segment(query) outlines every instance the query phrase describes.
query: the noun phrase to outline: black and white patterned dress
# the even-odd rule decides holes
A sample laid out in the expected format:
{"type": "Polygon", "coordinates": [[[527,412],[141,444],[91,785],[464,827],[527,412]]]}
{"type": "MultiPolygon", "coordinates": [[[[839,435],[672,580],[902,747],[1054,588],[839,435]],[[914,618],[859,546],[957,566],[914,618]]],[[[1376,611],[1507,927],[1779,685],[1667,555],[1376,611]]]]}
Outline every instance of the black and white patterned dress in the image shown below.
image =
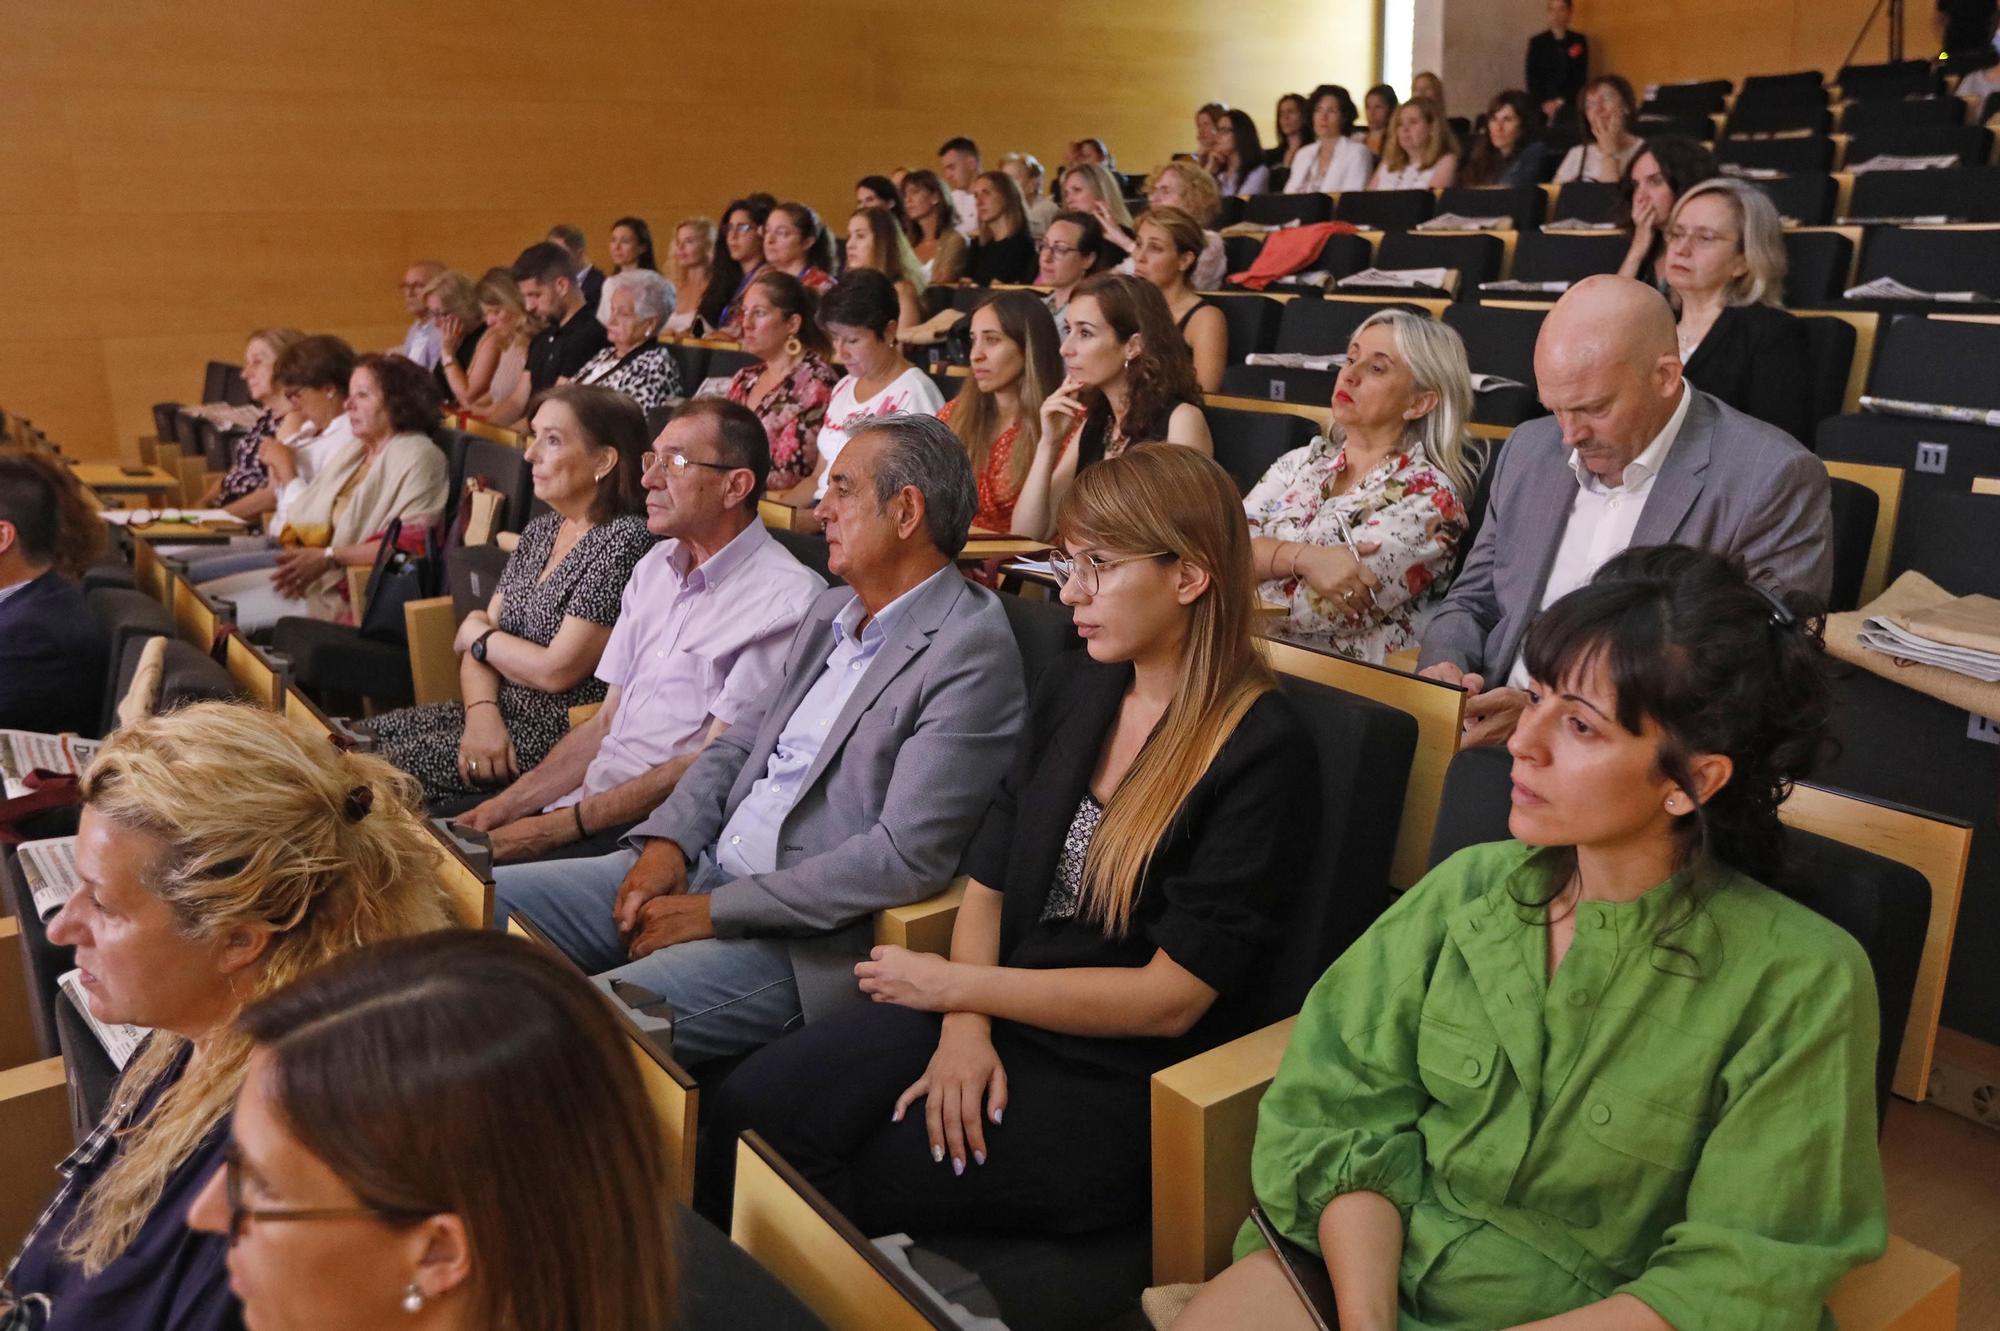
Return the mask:
{"type": "Polygon", "coordinates": [[[602,386],[625,394],[644,409],[658,408],[683,395],[679,372],[668,348],[663,345],[647,345],[622,358],[608,345],[581,368],[576,375],[577,384],[602,386]]]}
{"type": "MultiPolygon", "coordinates": [[[[655,542],[641,515],[621,516],[591,528],[545,577],[541,574],[553,549],[561,519],[551,512],[529,522],[497,585],[502,598],[498,629],[546,647],[569,616],[609,627],[617,618],[622,594],[634,566],[655,542]]],[[[466,719],[463,704],[452,701],[400,709],[375,718],[367,727],[377,736],[377,752],[421,780],[427,797],[434,800],[483,793],[461,781],[457,764],[466,719]]],[[[593,676],[569,691],[552,693],[503,679],[498,703],[522,772],[538,764],[567,730],[569,709],[603,700],[607,686],[593,676]]]]}

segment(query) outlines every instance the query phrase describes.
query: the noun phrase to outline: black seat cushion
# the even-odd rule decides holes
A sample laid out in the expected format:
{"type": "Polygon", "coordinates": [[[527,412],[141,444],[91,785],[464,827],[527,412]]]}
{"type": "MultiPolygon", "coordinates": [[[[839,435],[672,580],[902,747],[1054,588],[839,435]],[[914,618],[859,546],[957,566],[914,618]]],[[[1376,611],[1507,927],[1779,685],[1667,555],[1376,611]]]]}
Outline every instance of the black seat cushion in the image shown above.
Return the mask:
{"type": "Polygon", "coordinates": [[[1939,217],[1954,221],[1977,222],[2000,221],[2000,166],[1974,166],[1940,170],[1862,172],[1855,176],[1847,214],[1856,219],[1939,217]]]}
{"type": "Polygon", "coordinates": [[[311,694],[333,693],[365,696],[386,707],[404,706],[414,701],[408,645],[363,638],[355,628],[304,617],[281,618],[273,629],[271,647],[291,661],[293,679],[311,694]]]}
{"type": "Polygon", "coordinates": [[[1435,197],[1428,189],[1409,190],[1372,190],[1343,192],[1338,198],[1334,212],[1335,219],[1366,228],[1387,231],[1408,230],[1430,217],[1434,211],[1435,197]]]}
{"type": "Polygon", "coordinates": [[[1312,421],[1289,414],[1222,407],[1209,403],[1204,409],[1213,443],[1215,460],[1229,472],[1240,492],[1247,494],[1279,457],[1308,443],[1319,431],[1312,421]]]}

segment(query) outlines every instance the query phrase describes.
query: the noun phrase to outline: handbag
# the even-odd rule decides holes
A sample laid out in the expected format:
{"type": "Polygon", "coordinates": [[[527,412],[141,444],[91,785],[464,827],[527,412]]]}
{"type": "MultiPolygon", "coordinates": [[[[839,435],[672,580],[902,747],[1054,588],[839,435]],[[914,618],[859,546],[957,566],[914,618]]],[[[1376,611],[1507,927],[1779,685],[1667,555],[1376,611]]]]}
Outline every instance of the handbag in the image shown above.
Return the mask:
{"type": "Polygon", "coordinates": [[[398,517],[385,528],[367,584],[364,606],[356,627],[362,638],[398,644],[407,643],[404,610],[406,603],[440,594],[443,564],[439,529],[433,524],[408,529],[398,517]]]}

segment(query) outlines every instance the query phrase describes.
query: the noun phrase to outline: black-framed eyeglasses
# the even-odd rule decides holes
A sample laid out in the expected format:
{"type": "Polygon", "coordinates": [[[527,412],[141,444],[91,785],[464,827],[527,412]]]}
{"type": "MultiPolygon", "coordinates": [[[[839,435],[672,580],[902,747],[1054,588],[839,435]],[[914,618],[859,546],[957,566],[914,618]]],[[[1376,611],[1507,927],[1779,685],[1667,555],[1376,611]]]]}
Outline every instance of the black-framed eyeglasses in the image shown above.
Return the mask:
{"type": "Polygon", "coordinates": [[[1037,252],[1044,256],[1062,258],[1081,253],[1081,248],[1044,241],[1036,245],[1037,252]]]}
{"type": "Polygon", "coordinates": [[[734,465],[709,462],[691,458],[678,451],[669,453],[654,451],[648,453],[647,469],[661,468],[675,474],[685,474],[688,468],[695,467],[725,472],[740,469],[734,465]]]}
{"type": "Polygon", "coordinates": [[[278,1209],[250,1207],[243,1203],[241,1177],[243,1168],[239,1150],[233,1142],[225,1146],[223,1166],[226,1203],[229,1211],[228,1238],[232,1246],[239,1241],[245,1231],[247,1221],[272,1222],[306,1222],[345,1219],[373,1219],[392,1224],[414,1224],[430,1217],[434,1212],[360,1206],[340,1208],[278,1209]]]}
{"type": "Polygon", "coordinates": [[[1060,588],[1065,587],[1074,579],[1083,595],[1094,595],[1098,592],[1102,571],[1124,564],[1145,560],[1175,557],[1171,551],[1162,551],[1124,556],[1113,559],[1103,559],[1089,552],[1073,557],[1056,550],[1049,555],[1050,571],[1060,588]]]}

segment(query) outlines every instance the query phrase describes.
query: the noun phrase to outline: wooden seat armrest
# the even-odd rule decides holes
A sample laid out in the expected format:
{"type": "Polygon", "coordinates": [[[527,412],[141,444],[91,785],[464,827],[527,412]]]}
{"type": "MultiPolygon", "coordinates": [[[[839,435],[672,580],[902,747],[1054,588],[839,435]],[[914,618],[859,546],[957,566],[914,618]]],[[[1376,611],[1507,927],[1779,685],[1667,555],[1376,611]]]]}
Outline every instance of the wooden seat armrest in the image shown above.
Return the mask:
{"type": "Polygon", "coordinates": [[[1296,1020],[1286,1019],[1154,1073],[1151,1086],[1153,1225],[1153,1276],[1156,1284],[1206,1281],[1228,1264],[1233,1239],[1253,1203],[1250,1168],[1258,1105],[1276,1073],[1296,1020]]]}
{"type": "Polygon", "coordinates": [[[16,1251],[57,1185],[56,1167],[75,1146],[63,1059],[51,1058],[0,1071],[0,1246],[16,1251]]]}
{"type": "Polygon", "coordinates": [[[967,879],[961,876],[937,895],[906,906],[890,908],[877,913],[875,935],[877,944],[895,944],[911,950],[949,955],[957,911],[963,899],[967,879]]]}
{"type": "Polygon", "coordinates": [[[0,1068],[9,1068],[37,1061],[53,1051],[42,1048],[31,1006],[36,1001],[30,983],[26,946],[20,936],[19,920],[9,916],[0,918],[0,996],[0,1049],[0,1068]]]}
{"type": "Polygon", "coordinates": [[[457,618],[452,596],[440,596],[412,600],[405,603],[404,614],[412,681],[414,702],[418,704],[454,701],[461,699],[458,655],[453,648],[457,630],[457,618]]]}
{"type": "Polygon", "coordinates": [[[1836,1287],[1826,1303],[1841,1331],[1951,1331],[1956,1328],[1961,1272],[1955,1264],[1891,1234],[1885,1254],[1876,1261],[1850,1272],[1836,1287]]]}
{"type": "Polygon", "coordinates": [[[365,614],[368,584],[372,573],[372,565],[357,565],[344,568],[349,602],[354,622],[359,624],[365,614]]]}
{"type": "Polygon", "coordinates": [[[603,703],[597,702],[577,706],[569,709],[567,716],[569,728],[574,729],[588,721],[600,711],[603,703]]]}

